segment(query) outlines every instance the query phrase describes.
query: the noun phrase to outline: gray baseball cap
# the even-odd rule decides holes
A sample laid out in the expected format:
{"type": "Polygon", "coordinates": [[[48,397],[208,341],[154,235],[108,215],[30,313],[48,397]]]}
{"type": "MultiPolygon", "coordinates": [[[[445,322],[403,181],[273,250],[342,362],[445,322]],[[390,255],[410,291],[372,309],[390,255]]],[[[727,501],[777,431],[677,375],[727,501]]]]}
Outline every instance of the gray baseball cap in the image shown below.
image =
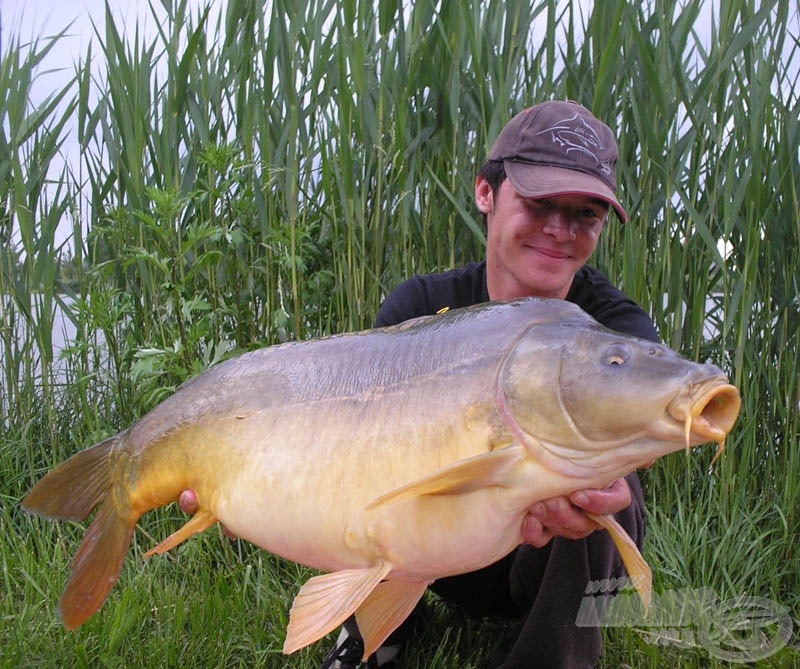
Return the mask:
{"type": "Polygon", "coordinates": [[[612,131],[583,106],[571,101],[547,101],[524,110],[513,117],[501,131],[488,154],[488,160],[503,161],[506,173],[516,191],[523,196],[536,198],[572,194],[588,195],[605,201],[613,208],[622,222],[627,222],[627,214],[617,199],[615,170],[618,157],[618,148],[612,131]]]}

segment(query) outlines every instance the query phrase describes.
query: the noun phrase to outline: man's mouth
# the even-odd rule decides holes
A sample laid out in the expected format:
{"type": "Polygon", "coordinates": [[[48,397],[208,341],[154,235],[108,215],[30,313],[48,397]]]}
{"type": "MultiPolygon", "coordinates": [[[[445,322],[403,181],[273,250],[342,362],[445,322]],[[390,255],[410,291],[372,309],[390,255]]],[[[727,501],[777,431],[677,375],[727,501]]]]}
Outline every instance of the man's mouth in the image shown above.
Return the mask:
{"type": "Polygon", "coordinates": [[[547,247],[535,246],[530,246],[528,247],[540,254],[553,259],[560,260],[564,260],[570,258],[569,254],[557,249],[552,249],[547,247]]]}

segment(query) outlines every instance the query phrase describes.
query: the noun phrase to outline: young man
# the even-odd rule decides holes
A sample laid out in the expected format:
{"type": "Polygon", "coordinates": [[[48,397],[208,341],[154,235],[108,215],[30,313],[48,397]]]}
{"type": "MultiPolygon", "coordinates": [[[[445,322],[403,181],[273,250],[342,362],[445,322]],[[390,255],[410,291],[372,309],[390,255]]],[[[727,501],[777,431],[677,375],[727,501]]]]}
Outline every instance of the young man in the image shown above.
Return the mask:
{"type": "MultiPolygon", "coordinates": [[[[375,326],[395,324],[414,317],[488,301],[533,296],[563,299],[576,303],[601,323],[615,330],[657,341],[655,327],[645,312],[609,283],[605,276],[584,264],[594,251],[610,208],[624,224],[628,217],[616,197],[615,167],[619,153],[611,130],[577,103],[555,101],[538,104],[516,115],[500,133],[475,181],[475,201],[486,222],[487,240],[485,261],[443,273],[412,277],[390,293],[378,313],[375,326]]],[[[478,616],[503,615],[516,619],[508,636],[485,665],[494,669],[530,669],[538,667],[592,667],[598,660],[601,648],[600,628],[576,627],[576,618],[588,583],[626,575],[608,533],[595,531],[598,527],[581,512],[613,513],[640,547],[644,537],[645,514],[642,493],[635,473],[603,490],[589,490],[535,504],[522,526],[525,543],[505,559],[478,572],[442,579],[430,586],[438,595],[478,616]]],[[[362,647],[354,621],[349,621],[322,667],[336,669],[394,667],[399,646],[413,635],[413,615],[364,665],[360,665],[362,647]]]]}
{"type": "MultiPolygon", "coordinates": [[[[572,300],[608,328],[657,341],[656,330],[646,313],[611,285],[601,273],[585,265],[596,246],[610,208],[623,223],[628,217],[616,197],[615,167],[618,154],[612,131],[579,104],[552,100],[527,109],[511,119],[497,138],[475,182],[475,200],[487,226],[486,260],[444,273],[413,277],[396,288],[385,300],[376,319],[376,326],[395,324],[414,317],[488,301],[532,296],[572,300]]],[[[600,656],[601,644],[600,628],[575,626],[576,618],[589,583],[626,575],[611,538],[582,513],[613,514],[640,547],[644,536],[644,505],[637,476],[632,474],[603,490],[588,490],[538,503],[531,508],[523,524],[524,544],[506,558],[477,572],[437,580],[430,589],[476,616],[503,615],[513,619],[508,636],[485,665],[494,669],[531,669],[535,667],[592,667],[600,656]]],[[[352,618],[322,666],[326,669],[393,668],[400,643],[413,641],[414,614],[361,666],[362,644],[352,618]]],[[[180,503],[186,513],[194,510],[193,493],[185,491],[180,503]]]]}

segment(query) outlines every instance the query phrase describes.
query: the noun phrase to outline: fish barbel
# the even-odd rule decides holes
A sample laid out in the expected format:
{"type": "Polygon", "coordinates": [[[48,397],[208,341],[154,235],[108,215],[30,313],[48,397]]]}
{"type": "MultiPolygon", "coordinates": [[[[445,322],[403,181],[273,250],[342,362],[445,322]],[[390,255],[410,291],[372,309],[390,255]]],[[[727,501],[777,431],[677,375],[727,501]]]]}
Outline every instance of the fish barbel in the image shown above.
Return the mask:
{"type": "MultiPolygon", "coordinates": [[[[176,500],[183,489],[194,489],[200,509],[185,525],[146,554],[161,553],[221,520],[236,535],[287,559],[324,571],[303,585],[293,603],[284,648],[287,654],[319,639],[355,613],[367,656],[405,619],[434,579],[478,569],[503,557],[521,543],[523,518],[535,502],[586,488],[600,488],[667,453],[708,442],[723,443],[739,412],[740,395],[716,366],[687,361],[665,346],[608,331],[571,302],[530,298],[500,303],[487,303],[389,327],[264,348],[218,364],[188,382],[126,430],[73,456],[39,481],[21,503],[26,510],[48,517],[81,521],[97,510],[75,555],[59,607],[64,626],[73,630],[97,611],[117,579],[140,515],[176,500]]],[[[646,604],[651,585],[649,569],[635,545],[612,517],[590,516],[610,532],[646,604]]]]}

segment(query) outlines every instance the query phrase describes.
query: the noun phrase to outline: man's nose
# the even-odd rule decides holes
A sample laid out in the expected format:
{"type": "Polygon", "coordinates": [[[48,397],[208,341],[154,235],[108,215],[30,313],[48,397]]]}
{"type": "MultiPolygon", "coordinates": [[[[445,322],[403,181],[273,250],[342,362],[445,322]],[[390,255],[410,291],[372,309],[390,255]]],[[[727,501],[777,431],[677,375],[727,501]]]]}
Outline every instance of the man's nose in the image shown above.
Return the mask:
{"type": "Polygon", "coordinates": [[[543,228],[544,232],[560,240],[568,240],[575,239],[575,227],[571,216],[564,210],[559,208],[555,208],[545,214],[546,218],[543,228]]]}

